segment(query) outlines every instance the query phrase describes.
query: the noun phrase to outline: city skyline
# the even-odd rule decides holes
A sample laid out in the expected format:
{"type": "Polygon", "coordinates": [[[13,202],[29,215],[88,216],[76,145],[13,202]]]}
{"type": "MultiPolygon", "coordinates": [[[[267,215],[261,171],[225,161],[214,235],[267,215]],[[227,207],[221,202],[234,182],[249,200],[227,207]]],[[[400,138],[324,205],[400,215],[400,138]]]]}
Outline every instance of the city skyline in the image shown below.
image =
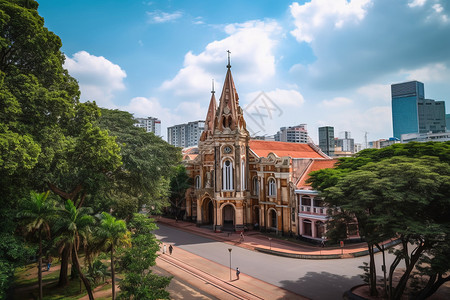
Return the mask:
{"type": "Polygon", "coordinates": [[[241,105],[245,110],[262,92],[281,109],[279,113],[271,118],[266,118],[262,129],[251,125],[252,120],[246,114],[246,120],[257,135],[274,134],[282,127],[306,123],[313,140],[318,144],[318,126],[333,126],[337,132],[350,131],[356,142],[363,142],[364,132],[368,132],[368,141],[392,137],[392,126],[390,84],[417,79],[425,84],[427,97],[450,104],[450,87],[446,84],[450,79],[450,43],[447,38],[450,34],[450,5],[444,1],[432,0],[386,1],[353,0],[291,1],[261,1],[257,3],[233,1],[211,3],[207,1],[186,2],[180,1],[146,2],[95,1],[59,2],[44,0],[39,2],[39,13],[45,18],[45,26],[61,37],[68,72],[79,81],[83,100],[95,100],[99,106],[126,110],[138,117],[152,116],[161,120],[164,140],[167,127],[205,118],[209,102],[212,78],[216,81],[216,87],[222,87],[227,59],[225,50],[231,50],[231,63],[241,105]]]}

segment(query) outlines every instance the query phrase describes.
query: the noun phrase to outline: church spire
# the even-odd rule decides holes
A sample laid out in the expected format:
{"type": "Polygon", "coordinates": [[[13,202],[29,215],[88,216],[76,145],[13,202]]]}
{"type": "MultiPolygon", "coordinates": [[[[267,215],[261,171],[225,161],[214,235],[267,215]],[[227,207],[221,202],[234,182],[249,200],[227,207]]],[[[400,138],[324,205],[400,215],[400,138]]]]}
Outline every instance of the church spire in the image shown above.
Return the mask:
{"type": "Polygon", "coordinates": [[[205,141],[208,137],[213,136],[216,117],[216,112],[217,108],[215,95],[214,84],[214,80],[213,78],[212,83],[211,97],[207,115],[205,121],[205,127],[203,132],[200,138],[200,141],[205,141]]]}
{"type": "Polygon", "coordinates": [[[216,118],[218,118],[214,129],[223,132],[229,130],[234,131],[237,129],[242,130],[248,134],[243,116],[243,112],[241,107],[239,105],[239,97],[235,87],[234,81],[231,72],[230,55],[231,51],[227,50],[228,56],[228,60],[227,71],[223,87],[221,96],[219,100],[219,105],[216,118]]]}

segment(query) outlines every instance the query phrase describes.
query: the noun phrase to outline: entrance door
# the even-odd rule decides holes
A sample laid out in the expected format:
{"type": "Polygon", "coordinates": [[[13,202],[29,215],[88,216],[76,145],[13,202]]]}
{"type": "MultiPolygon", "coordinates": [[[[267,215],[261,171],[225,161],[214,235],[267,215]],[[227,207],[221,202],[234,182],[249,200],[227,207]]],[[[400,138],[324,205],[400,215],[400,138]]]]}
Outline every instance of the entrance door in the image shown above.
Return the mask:
{"type": "Polygon", "coordinates": [[[234,230],[234,217],[235,219],[234,207],[231,205],[227,205],[223,207],[223,229],[226,230],[234,230]]]}
{"type": "Polygon", "coordinates": [[[207,198],[203,200],[203,204],[202,206],[203,210],[202,215],[203,216],[202,223],[205,225],[212,225],[214,221],[214,209],[212,200],[208,198],[207,198]]]}
{"type": "Polygon", "coordinates": [[[211,225],[213,224],[214,219],[213,212],[214,214],[214,209],[212,200],[211,199],[208,203],[208,224],[211,225]]]}

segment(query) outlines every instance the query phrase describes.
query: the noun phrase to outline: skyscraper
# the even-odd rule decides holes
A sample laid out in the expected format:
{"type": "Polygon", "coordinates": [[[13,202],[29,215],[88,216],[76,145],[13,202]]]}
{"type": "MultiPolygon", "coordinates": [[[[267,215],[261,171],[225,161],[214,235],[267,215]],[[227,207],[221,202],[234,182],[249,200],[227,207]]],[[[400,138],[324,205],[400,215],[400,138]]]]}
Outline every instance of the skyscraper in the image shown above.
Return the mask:
{"type": "Polygon", "coordinates": [[[417,81],[408,82],[391,85],[392,105],[393,135],[400,140],[402,134],[415,133],[424,133],[431,132],[435,133],[445,131],[445,101],[437,101],[429,99],[425,99],[424,88],[424,84],[417,81]]]}
{"type": "Polygon", "coordinates": [[[318,132],[319,130],[319,147],[323,152],[329,156],[333,156],[334,154],[334,149],[335,145],[334,138],[334,127],[330,126],[326,126],[322,127],[319,127],[318,132]]]}

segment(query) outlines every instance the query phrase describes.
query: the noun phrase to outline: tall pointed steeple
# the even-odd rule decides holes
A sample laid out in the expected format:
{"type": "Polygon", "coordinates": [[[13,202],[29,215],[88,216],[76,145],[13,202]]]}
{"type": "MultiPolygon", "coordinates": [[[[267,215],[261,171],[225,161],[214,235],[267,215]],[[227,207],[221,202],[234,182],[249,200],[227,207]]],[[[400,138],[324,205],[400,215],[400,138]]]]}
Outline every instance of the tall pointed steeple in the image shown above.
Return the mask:
{"type": "Polygon", "coordinates": [[[209,106],[207,114],[205,121],[205,128],[200,138],[200,141],[205,141],[207,138],[212,136],[214,132],[214,126],[216,119],[216,114],[217,106],[215,96],[214,84],[214,80],[213,78],[212,84],[211,97],[209,106]]]}
{"type": "Polygon", "coordinates": [[[219,100],[219,105],[216,118],[217,118],[215,129],[222,132],[228,129],[232,131],[237,129],[242,130],[248,134],[243,116],[243,112],[239,104],[239,97],[235,87],[234,81],[231,73],[230,56],[230,51],[226,51],[228,52],[228,59],[227,72],[224,83],[221,96],[219,100]]]}

